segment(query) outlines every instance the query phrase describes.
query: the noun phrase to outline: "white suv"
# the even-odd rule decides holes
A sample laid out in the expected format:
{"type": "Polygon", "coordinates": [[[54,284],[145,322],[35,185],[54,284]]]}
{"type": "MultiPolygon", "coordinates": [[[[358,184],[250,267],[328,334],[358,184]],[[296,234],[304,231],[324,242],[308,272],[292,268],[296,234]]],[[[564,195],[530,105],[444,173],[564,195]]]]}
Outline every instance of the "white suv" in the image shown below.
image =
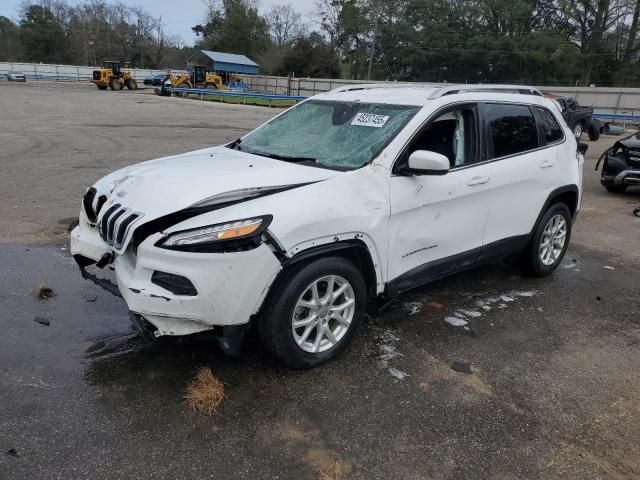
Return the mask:
{"type": "Polygon", "coordinates": [[[350,343],[368,302],[377,297],[388,299],[430,281],[498,258],[517,258],[524,269],[534,275],[548,275],[558,266],[567,248],[573,220],[580,206],[583,156],[554,102],[528,86],[460,86],[438,87],[357,85],[318,95],[286,111],[231,144],[142,163],[115,172],[98,181],[84,196],[78,225],[71,233],[71,248],[84,276],[124,297],[137,327],[156,336],[189,334],[217,328],[228,347],[250,321],[256,324],[266,348],[287,364],[296,367],[312,366],[335,356],[350,343]],[[114,268],[118,287],[86,271],[87,265],[114,268]]]}

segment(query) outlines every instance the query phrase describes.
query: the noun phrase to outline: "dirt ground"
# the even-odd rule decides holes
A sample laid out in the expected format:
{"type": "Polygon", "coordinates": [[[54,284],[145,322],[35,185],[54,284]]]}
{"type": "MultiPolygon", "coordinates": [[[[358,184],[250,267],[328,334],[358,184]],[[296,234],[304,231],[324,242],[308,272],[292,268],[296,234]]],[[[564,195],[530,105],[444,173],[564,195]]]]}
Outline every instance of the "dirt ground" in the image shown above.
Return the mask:
{"type": "Polygon", "coordinates": [[[145,344],[132,332],[123,302],[81,278],[66,248],[66,226],[77,214],[84,189],[110,170],[151,158],[197,149],[231,140],[273,116],[278,110],[157,97],[148,91],[99,92],[94,86],[46,83],[0,84],[0,329],[0,479],[220,478],[318,479],[330,465],[340,465],[343,479],[514,479],[518,478],[607,479],[640,478],[640,249],[640,220],[630,213],[640,202],[640,188],[621,195],[608,194],[600,185],[594,167],[597,156],[618,137],[589,142],[582,207],[566,259],[553,277],[528,280],[500,263],[443,280],[403,296],[384,311],[368,319],[347,352],[336,361],[309,371],[290,371],[273,362],[253,337],[240,358],[225,357],[209,340],[196,337],[145,344]],[[182,395],[198,366],[210,366],[225,384],[226,399],[211,418],[187,410],[182,395]],[[475,311],[468,330],[448,326],[444,318],[475,311]],[[57,292],[54,298],[40,301],[34,291],[44,282],[57,292]],[[458,372],[451,367],[456,362],[470,363],[472,374],[458,372]],[[48,327],[34,321],[36,316],[50,320],[48,327]]]}

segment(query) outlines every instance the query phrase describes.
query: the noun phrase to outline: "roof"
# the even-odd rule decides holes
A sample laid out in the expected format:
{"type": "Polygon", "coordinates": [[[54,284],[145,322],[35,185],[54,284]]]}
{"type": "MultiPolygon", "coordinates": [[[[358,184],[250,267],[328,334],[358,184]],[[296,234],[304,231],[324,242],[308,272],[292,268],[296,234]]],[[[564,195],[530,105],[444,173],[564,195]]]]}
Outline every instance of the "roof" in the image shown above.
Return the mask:
{"type": "Polygon", "coordinates": [[[461,96],[472,101],[513,101],[531,104],[549,105],[551,101],[536,93],[523,94],[518,90],[527,90],[531,87],[487,85],[444,86],[440,85],[414,85],[397,83],[399,84],[355,84],[333,90],[316,96],[317,99],[354,102],[407,105],[424,106],[437,99],[444,97],[461,96]]]}
{"type": "Polygon", "coordinates": [[[201,50],[197,53],[201,53],[207,56],[215,62],[250,66],[259,67],[259,65],[244,55],[228,53],[205,50],[201,50]]]}

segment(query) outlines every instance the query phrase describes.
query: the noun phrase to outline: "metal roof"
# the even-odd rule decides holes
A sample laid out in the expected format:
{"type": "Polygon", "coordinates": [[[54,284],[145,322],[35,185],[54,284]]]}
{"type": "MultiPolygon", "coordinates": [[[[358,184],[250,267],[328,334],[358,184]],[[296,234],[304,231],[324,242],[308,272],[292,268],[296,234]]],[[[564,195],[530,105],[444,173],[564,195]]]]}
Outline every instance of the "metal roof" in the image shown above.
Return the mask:
{"type": "Polygon", "coordinates": [[[201,53],[207,56],[215,62],[234,64],[252,66],[258,67],[259,65],[244,55],[228,53],[211,51],[206,50],[202,50],[198,53],[201,53]]]}

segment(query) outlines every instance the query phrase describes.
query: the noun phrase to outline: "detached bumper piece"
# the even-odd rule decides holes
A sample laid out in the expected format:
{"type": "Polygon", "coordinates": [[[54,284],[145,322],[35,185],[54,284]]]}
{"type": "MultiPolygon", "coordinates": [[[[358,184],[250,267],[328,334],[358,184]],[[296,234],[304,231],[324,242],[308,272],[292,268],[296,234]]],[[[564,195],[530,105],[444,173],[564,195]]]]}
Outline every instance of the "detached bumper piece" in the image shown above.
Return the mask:
{"type": "MultiPolygon", "coordinates": [[[[86,267],[97,263],[94,260],[77,254],[73,256],[81,272],[82,277],[92,282],[117,297],[123,298],[117,285],[107,279],[97,277],[97,276],[90,273],[86,270],[86,267]]],[[[103,258],[96,264],[99,264],[107,260],[103,258]]],[[[99,266],[100,269],[105,265],[99,266]]]]}
{"type": "Polygon", "coordinates": [[[151,323],[146,320],[140,315],[136,313],[130,311],[129,316],[132,323],[137,332],[144,338],[149,341],[155,341],[159,335],[158,331],[151,323]]]}

